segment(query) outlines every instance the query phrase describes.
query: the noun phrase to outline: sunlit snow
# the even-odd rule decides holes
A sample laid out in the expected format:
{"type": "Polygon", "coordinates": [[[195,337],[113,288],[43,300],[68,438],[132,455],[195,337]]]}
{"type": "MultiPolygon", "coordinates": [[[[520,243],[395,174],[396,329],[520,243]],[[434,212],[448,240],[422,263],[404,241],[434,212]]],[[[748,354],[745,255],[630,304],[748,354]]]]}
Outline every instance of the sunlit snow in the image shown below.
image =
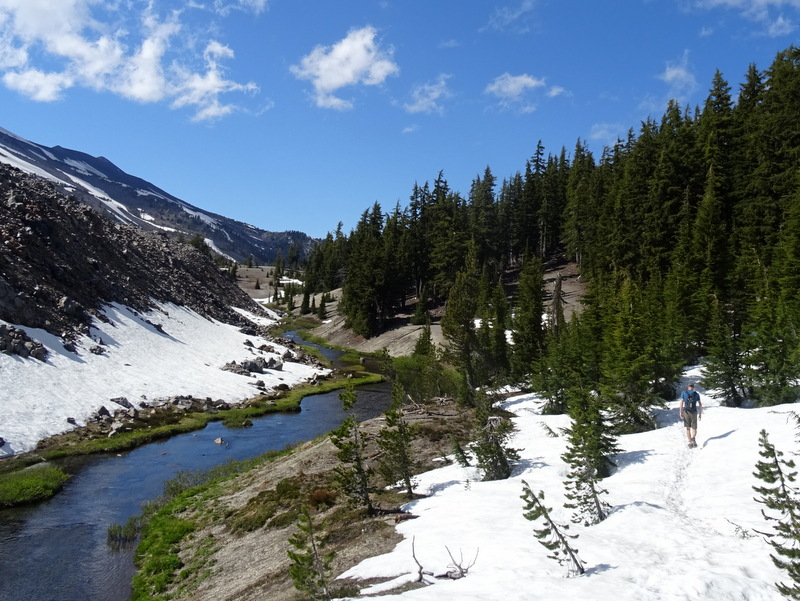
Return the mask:
{"type": "MultiPolygon", "coordinates": [[[[698,432],[698,449],[688,449],[683,426],[678,420],[676,401],[658,413],[660,428],[651,432],[621,437],[616,471],[601,483],[614,510],[605,521],[590,527],[572,525],[569,532],[580,535],[573,543],[586,567],[585,575],[567,578],[567,569],[553,560],[532,533],[543,525],[523,518],[522,479],[526,480],[534,492],[545,491],[545,503],[558,523],[570,523],[571,511],[563,508],[567,467],[561,456],[566,449],[566,436],[550,437],[547,430],[558,432],[569,425],[568,416],[541,415],[541,402],[532,394],[510,399],[505,406],[514,413],[517,430],[512,446],[520,449],[521,458],[510,480],[483,483],[477,470],[451,464],[417,477],[417,492],[428,495],[405,506],[418,518],[401,522],[396,528],[405,538],[391,553],[366,560],[342,576],[390,579],[387,583],[367,588],[362,592],[377,593],[417,579],[419,569],[412,556],[412,540],[422,568],[436,576],[447,572],[452,564],[448,549],[463,568],[475,563],[461,580],[444,580],[425,575],[428,586],[402,594],[403,599],[439,601],[444,599],[514,601],[592,600],[609,601],[781,600],[774,583],[788,579],[770,560],[771,548],[759,532],[770,531],[751,486],[763,483],[752,475],[759,456],[758,435],[762,427],[770,433],[770,441],[789,458],[798,449],[796,425],[790,415],[797,408],[793,405],[753,409],[725,408],[700,388],[705,409],[698,432]]],[[[696,380],[699,372],[695,369],[685,376],[696,380]]],[[[380,599],[399,599],[402,595],[387,595],[380,599]]]]}
{"type": "Polygon", "coordinates": [[[146,314],[138,314],[120,305],[110,305],[103,311],[109,322],[94,321],[90,338],[80,338],[76,354],[65,350],[60,340],[44,331],[22,327],[30,337],[44,344],[51,351],[46,362],[0,353],[0,435],[6,442],[0,449],[1,456],[33,449],[39,439],[73,428],[66,420],[69,416],[82,424],[103,405],[112,411],[119,406],[109,400],[124,396],[133,404],[144,400],[157,401],[180,395],[239,402],[257,396],[256,380],[262,380],[268,389],[283,383],[291,386],[326,371],[287,359],[280,370],[271,370],[248,377],[221,370],[225,363],[263,356],[282,356],[287,348],[255,336],[246,336],[233,326],[205,318],[188,309],[173,305],[162,305],[146,314]],[[264,344],[274,347],[274,353],[266,353],[257,349],[264,344]],[[90,352],[91,347],[100,347],[104,351],[101,355],[90,352]]]}

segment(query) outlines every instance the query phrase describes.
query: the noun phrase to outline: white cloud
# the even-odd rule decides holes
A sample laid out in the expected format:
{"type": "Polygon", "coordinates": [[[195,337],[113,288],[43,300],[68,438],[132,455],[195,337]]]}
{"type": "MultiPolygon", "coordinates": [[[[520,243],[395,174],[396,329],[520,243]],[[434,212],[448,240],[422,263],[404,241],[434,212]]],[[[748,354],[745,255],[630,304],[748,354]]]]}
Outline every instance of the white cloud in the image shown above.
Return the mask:
{"type": "Polygon", "coordinates": [[[223,59],[232,59],[234,55],[232,49],[213,40],[208,45],[204,53],[207,68],[205,73],[184,72],[180,84],[177,96],[173,103],[173,107],[194,106],[198,107],[198,111],[194,118],[195,122],[218,118],[231,113],[235,107],[229,104],[224,104],[219,100],[222,94],[232,92],[255,92],[259,89],[253,84],[239,84],[225,79],[219,61],[223,59]]]}
{"type": "Polygon", "coordinates": [[[46,73],[36,69],[29,69],[21,71],[14,71],[5,73],[2,78],[3,83],[8,87],[38,101],[47,102],[59,99],[63,90],[72,86],[72,82],[67,75],[58,73],[46,73]]]}
{"type": "Polygon", "coordinates": [[[791,21],[786,19],[781,15],[767,26],[767,34],[771,37],[779,37],[790,34],[796,29],[795,24],[791,21]]]}
{"type": "Polygon", "coordinates": [[[224,16],[229,14],[232,10],[240,10],[259,14],[267,9],[268,0],[214,0],[214,10],[219,14],[224,16]]]}
{"type": "Polygon", "coordinates": [[[559,96],[566,95],[570,95],[569,91],[565,89],[565,88],[561,86],[555,85],[550,88],[547,93],[547,96],[553,98],[559,96]]]}
{"type": "Polygon", "coordinates": [[[382,50],[375,41],[377,31],[371,25],[363,28],[351,30],[345,38],[330,47],[320,45],[314,48],[311,53],[302,58],[300,64],[291,66],[291,71],[297,78],[310,80],[314,86],[316,103],[318,107],[345,110],[352,108],[352,103],[335,95],[341,88],[360,84],[367,85],[379,85],[389,76],[397,73],[400,69],[392,60],[392,49],[382,50]]]}
{"type": "Polygon", "coordinates": [[[763,28],[762,33],[770,37],[778,37],[787,35],[796,30],[797,15],[794,19],[785,16],[783,11],[800,11],[800,0],[696,0],[695,5],[699,8],[709,10],[720,8],[738,11],[747,19],[760,24],[763,28]]]}
{"type": "Polygon", "coordinates": [[[590,139],[604,144],[609,146],[614,144],[618,139],[623,138],[628,129],[624,126],[618,123],[596,123],[591,127],[590,139]]]}
{"type": "Polygon", "coordinates": [[[509,6],[498,7],[490,17],[487,29],[498,31],[511,31],[517,33],[527,33],[529,30],[526,20],[534,9],[536,5],[536,0],[523,0],[517,4],[509,6]]]}
{"type": "MultiPolygon", "coordinates": [[[[193,108],[195,119],[208,119],[229,112],[232,107],[221,103],[220,95],[229,92],[251,91],[256,86],[225,80],[219,60],[234,58],[231,51],[202,56],[205,71],[195,71],[192,65],[200,59],[184,40],[194,40],[193,32],[184,31],[180,11],[173,11],[162,17],[155,13],[153,1],[146,2],[138,14],[126,12],[121,5],[112,7],[100,0],[73,0],[57,2],[50,0],[0,0],[0,73],[6,86],[34,100],[51,101],[61,98],[70,88],[84,87],[99,91],[108,91],[138,102],[155,102],[172,98],[172,106],[193,108]]],[[[266,0],[236,0],[241,7],[258,12],[266,6],[266,0]]],[[[205,48],[214,48],[218,43],[212,40],[205,48]]],[[[125,4],[124,8],[131,9],[137,5],[125,4]]]]}
{"type": "Polygon", "coordinates": [[[500,107],[507,109],[515,109],[521,112],[526,113],[534,111],[536,106],[526,100],[528,90],[542,87],[546,85],[544,78],[537,78],[527,74],[513,76],[506,72],[496,78],[489,84],[485,87],[484,92],[495,96],[499,99],[500,107]]]}
{"type": "Polygon", "coordinates": [[[689,66],[689,54],[686,50],[682,57],[676,61],[667,61],[664,72],[657,77],[665,82],[669,87],[669,96],[674,99],[683,100],[698,88],[697,81],[689,66]]]}
{"type": "Polygon", "coordinates": [[[412,92],[412,102],[403,105],[409,113],[431,113],[433,112],[442,113],[443,108],[439,102],[452,96],[447,85],[447,80],[452,76],[448,74],[440,74],[435,82],[423,84],[416,87],[412,92]]]}
{"type": "Polygon", "coordinates": [[[503,100],[518,100],[528,89],[540,87],[545,85],[544,79],[538,78],[525,74],[517,76],[513,76],[506,72],[498,77],[485,88],[485,92],[492,94],[503,100]]]}

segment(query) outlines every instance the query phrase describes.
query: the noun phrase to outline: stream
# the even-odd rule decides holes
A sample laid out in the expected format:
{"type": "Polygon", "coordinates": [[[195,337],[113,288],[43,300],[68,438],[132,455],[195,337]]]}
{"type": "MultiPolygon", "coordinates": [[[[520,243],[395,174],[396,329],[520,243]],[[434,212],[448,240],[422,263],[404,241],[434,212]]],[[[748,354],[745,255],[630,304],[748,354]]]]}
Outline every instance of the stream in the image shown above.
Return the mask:
{"type": "MultiPolygon", "coordinates": [[[[342,410],[337,391],[303,398],[299,413],[269,414],[253,420],[253,427],[231,429],[214,421],[201,430],[180,435],[120,454],[96,455],[62,460],[57,463],[72,476],[62,491],[50,500],[29,506],[0,511],[0,601],[129,601],[131,594],[131,580],[135,572],[132,547],[114,551],[107,544],[107,527],[114,523],[124,524],[130,517],[140,513],[141,503],[162,495],[164,482],[183,470],[202,470],[230,460],[246,459],[299,442],[312,439],[339,426],[346,414],[342,410]],[[223,437],[226,445],[214,444],[216,437],[223,437]]],[[[389,406],[389,384],[382,383],[359,387],[355,410],[362,420],[377,416],[389,406]]],[[[340,353],[314,344],[334,363],[340,353]]]]}

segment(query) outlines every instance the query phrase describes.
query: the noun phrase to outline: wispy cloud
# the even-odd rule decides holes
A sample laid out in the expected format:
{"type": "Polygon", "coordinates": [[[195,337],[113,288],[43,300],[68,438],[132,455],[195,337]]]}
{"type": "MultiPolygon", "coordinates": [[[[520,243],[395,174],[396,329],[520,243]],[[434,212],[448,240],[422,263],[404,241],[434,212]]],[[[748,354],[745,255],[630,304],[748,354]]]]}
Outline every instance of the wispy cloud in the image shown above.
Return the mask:
{"type": "Polygon", "coordinates": [[[513,76],[506,72],[493,80],[484,90],[485,93],[495,96],[503,108],[516,109],[522,112],[530,112],[535,110],[535,105],[528,100],[527,94],[528,90],[544,87],[546,84],[544,79],[525,74],[513,76]]]}
{"type": "Polygon", "coordinates": [[[536,5],[536,0],[523,0],[515,4],[498,7],[490,17],[488,24],[484,29],[496,31],[509,31],[515,33],[527,33],[530,29],[528,21],[536,5]]]}
{"type": "Polygon", "coordinates": [[[296,65],[291,66],[292,73],[299,78],[311,81],[315,91],[315,100],[318,107],[345,110],[353,108],[353,103],[339,97],[335,94],[344,87],[358,85],[378,85],[384,82],[386,78],[398,72],[399,68],[392,60],[392,48],[382,49],[376,41],[377,31],[371,25],[363,28],[351,30],[346,37],[332,46],[317,46],[296,65]]]}
{"type": "Polygon", "coordinates": [[[251,12],[258,14],[262,12],[267,8],[268,0],[214,0],[213,4],[215,11],[222,15],[226,15],[234,10],[241,10],[251,12]]]}
{"type": "Polygon", "coordinates": [[[668,61],[663,72],[657,77],[668,85],[668,92],[669,98],[673,98],[679,100],[684,100],[698,88],[696,77],[691,71],[689,63],[689,53],[687,49],[683,54],[681,58],[675,61],[668,61]]]}
{"type": "MultiPolygon", "coordinates": [[[[53,2],[49,0],[0,0],[0,80],[8,87],[34,100],[46,102],[61,99],[71,88],[82,87],[102,92],[110,92],[138,102],[172,101],[170,106],[193,109],[195,121],[213,119],[232,112],[236,107],[223,101],[223,95],[235,92],[254,92],[258,88],[252,83],[239,83],[226,78],[223,62],[235,58],[230,48],[212,39],[201,45],[201,55],[181,41],[186,38],[195,38],[182,24],[180,11],[171,11],[164,15],[158,15],[151,1],[137,13],[110,11],[99,0],[73,0],[69,2],[53,2]]],[[[266,5],[266,0],[237,0],[243,9],[261,11],[266,5]]]]}
{"type": "Polygon", "coordinates": [[[412,101],[403,106],[410,113],[443,113],[443,108],[440,102],[453,96],[448,87],[447,83],[451,76],[448,74],[440,74],[434,82],[422,84],[415,87],[411,92],[412,101]]]}
{"type": "Polygon", "coordinates": [[[591,128],[591,132],[589,138],[593,141],[599,142],[607,146],[615,144],[618,139],[624,138],[627,131],[627,127],[618,123],[596,123],[591,128]]]}
{"type": "Polygon", "coordinates": [[[461,43],[456,39],[448,39],[442,40],[439,44],[439,48],[444,49],[451,49],[460,47],[461,43]]]}
{"type": "Polygon", "coordinates": [[[730,9],[739,12],[743,17],[759,24],[761,34],[771,37],[779,37],[791,34],[797,29],[796,25],[800,16],[800,1],[796,0],[695,0],[695,6],[702,9],[710,10],[720,8],[730,9]],[[787,17],[786,12],[793,13],[794,17],[787,17]]]}

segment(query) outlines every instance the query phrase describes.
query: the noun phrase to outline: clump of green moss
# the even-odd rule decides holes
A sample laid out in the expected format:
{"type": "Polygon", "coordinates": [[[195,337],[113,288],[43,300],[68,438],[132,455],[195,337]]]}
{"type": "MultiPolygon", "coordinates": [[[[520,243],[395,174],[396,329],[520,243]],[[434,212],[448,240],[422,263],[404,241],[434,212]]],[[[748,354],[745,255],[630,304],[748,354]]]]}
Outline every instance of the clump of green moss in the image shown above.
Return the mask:
{"type": "Polygon", "coordinates": [[[6,507],[33,502],[49,498],[62,488],[70,477],[64,471],[57,467],[41,465],[29,467],[20,471],[0,474],[0,507],[6,507]]]}

